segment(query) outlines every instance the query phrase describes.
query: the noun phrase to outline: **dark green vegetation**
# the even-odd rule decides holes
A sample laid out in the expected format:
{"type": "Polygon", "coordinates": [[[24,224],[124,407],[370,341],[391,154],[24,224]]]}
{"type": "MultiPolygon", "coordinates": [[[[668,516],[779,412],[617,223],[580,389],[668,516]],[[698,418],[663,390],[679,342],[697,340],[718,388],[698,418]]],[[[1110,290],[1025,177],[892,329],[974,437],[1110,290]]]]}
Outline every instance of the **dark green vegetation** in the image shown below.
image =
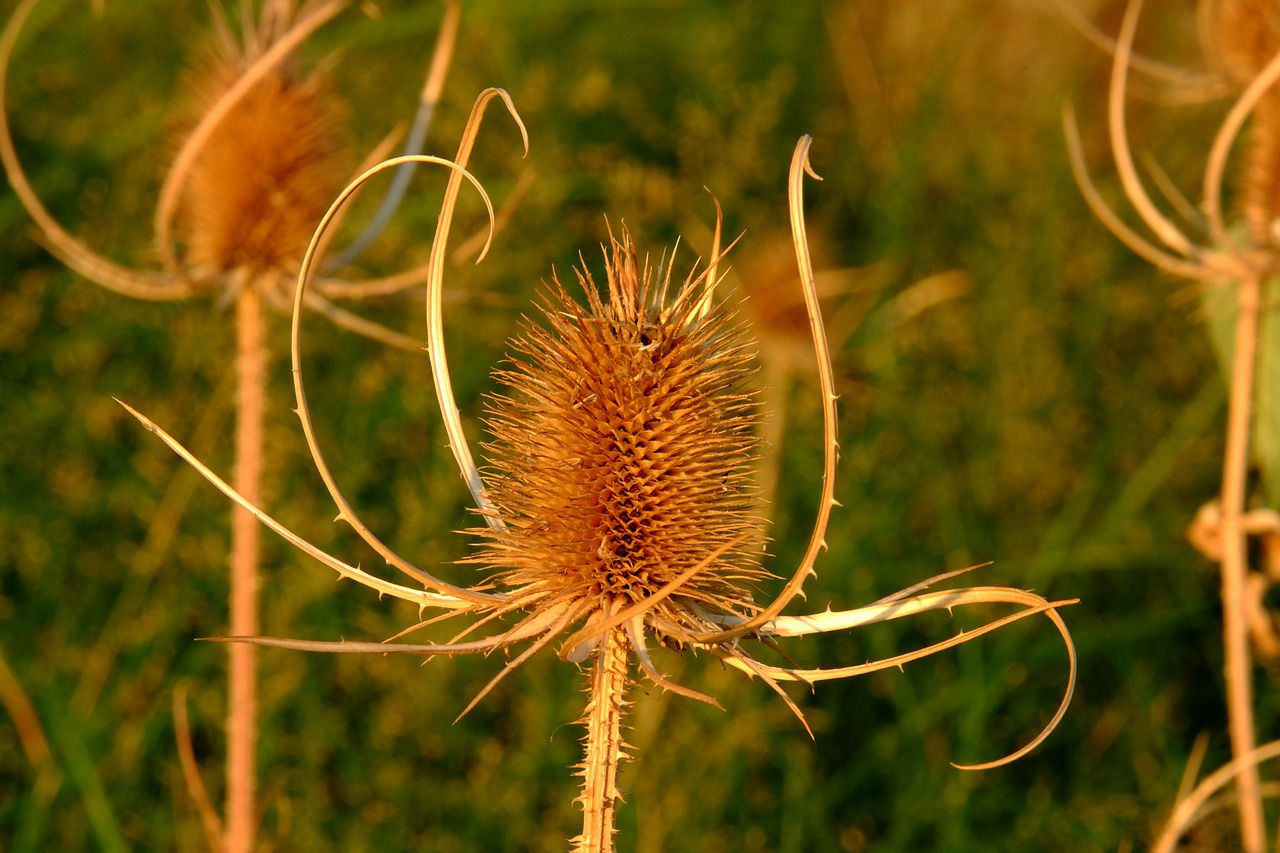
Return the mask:
{"type": "MultiPolygon", "coordinates": [[[[765,277],[786,237],[784,173],[798,135],[814,135],[813,164],[826,181],[808,186],[810,226],[827,267],[869,267],[847,309],[857,325],[840,350],[842,462],[829,550],[808,588],[808,609],[854,607],[944,570],[993,559],[985,578],[1082,603],[1065,613],[1081,653],[1080,683],[1071,713],[1043,748],[1009,768],[964,774],[946,763],[986,761],[1020,746],[1049,718],[1066,680],[1066,657],[1049,623],[1034,619],[901,672],[795,692],[817,736],[814,743],[769,688],[704,658],[659,658],[666,672],[720,700],[726,711],[638,689],[620,825],[620,850],[1102,850],[1144,845],[1168,812],[1196,736],[1209,734],[1208,768],[1226,760],[1216,571],[1183,540],[1184,526],[1217,489],[1223,386],[1192,298],[1117,244],[1090,216],[1071,181],[1058,117],[1063,102],[1076,104],[1091,161],[1103,172],[1105,58],[1034,1],[738,3],[665,2],[466,4],[457,56],[428,150],[450,156],[474,95],[490,84],[510,90],[532,134],[530,158],[496,109],[472,167],[500,203],[526,166],[538,177],[485,264],[452,268],[447,322],[460,405],[473,426],[494,365],[538,283],[584,257],[597,270],[607,221],[624,220],[653,257],[683,233],[679,266],[709,249],[713,191],[725,207],[735,285],[765,277]],[[952,297],[916,313],[911,300],[940,291],[952,297]],[[911,287],[944,272],[954,291],[911,287]]],[[[17,199],[0,194],[0,653],[33,705],[50,754],[29,759],[10,715],[0,715],[0,846],[8,850],[198,850],[204,839],[179,769],[173,731],[174,690],[188,690],[194,742],[215,801],[220,801],[225,649],[194,639],[224,632],[228,503],[125,414],[113,394],[148,414],[221,472],[229,469],[231,317],[215,303],[142,305],[83,282],[39,248],[17,199]]],[[[458,724],[452,720],[503,661],[321,656],[269,649],[261,655],[261,841],[272,850],[561,850],[579,822],[571,777],[583,698],[577,672],[547,652],[527,663],[458,724]]],[[[204,39],[204,4],[110,3],[99,20],[81,3],[50,0],[19,43],[8,92],[19,150],[50,210],[93,246],[135,266],[155,263],[147,241],[184,57],[204,39]]],[[[392,351],[308,318],[306,332],[312,412],[339,482],[373,529],[418,565],[437,566],[467,555],[466,492],[445,446],[425,357],[392,351]]],[[[350,103],[350,134],[363,150],[411,114],[440,12],[429,3],[386,0],[378,20],[348,11],[306,48],[312,60],[341,49],[334,79],[350,103]]],[[[346,583],[267,535],[261,589],[265,633],[314,639],[382,639],[412,624],[417,613],[346,583]]],[[[304,536],[353,562],[378,563],[333,516],[291,413],[285,320],[275,323],[266,507],[304,536]]],[[[782,574],[799,558],[818,495],[820,436],[815,383],[803,377],[790,387],[771,549],[782,574]]],[[[1136,136],[1190,194],[1218,111],[1136,105],[1136,136]]],[[[973,619],[945,617],[787,647],[802,663],[850,664],[942,638],[973,619]]],[[[444,176],[425,172],[366,267],[391,271],[425,259],[444,176]]],[[[366,313],[423,336],[419,303],[371,304],[366,313]]],[[[1195,63],[1189,15],[1165,23],[1163,50],[1195,63]]],[[[1258,701],[1260,741],[1280,723],[1265,683],[1258,701]]],[[[479,203],[464,193],[463,219],[481,225],[479,203]]],[[[444,574],[469,582],[474,569],[459,565],[444,574]]]]}

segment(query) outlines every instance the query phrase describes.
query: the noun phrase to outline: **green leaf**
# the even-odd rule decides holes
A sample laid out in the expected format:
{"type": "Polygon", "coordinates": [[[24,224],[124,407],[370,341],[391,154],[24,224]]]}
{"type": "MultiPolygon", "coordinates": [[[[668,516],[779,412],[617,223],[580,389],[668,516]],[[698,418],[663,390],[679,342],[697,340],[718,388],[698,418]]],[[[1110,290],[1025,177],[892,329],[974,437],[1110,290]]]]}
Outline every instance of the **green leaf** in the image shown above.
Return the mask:
{"type": "MultiPolygon", "coordinates": [[[[1250,435],[1250,454],[1260,471],[1264,493],[1269,504],[1274,505],[1280,496],[1280,317],[1274,309],[1280,302],[1280,279],[1264,282],[1261,295],[1261,312],[1259,318],[1253,394],[1254,407],[1250,435]]],[[[1238,282],[1205,284],[1201,292],[1202,304],[1209,333],[1226,381],[1231,382],[1238,312],[1238,282]]]]}

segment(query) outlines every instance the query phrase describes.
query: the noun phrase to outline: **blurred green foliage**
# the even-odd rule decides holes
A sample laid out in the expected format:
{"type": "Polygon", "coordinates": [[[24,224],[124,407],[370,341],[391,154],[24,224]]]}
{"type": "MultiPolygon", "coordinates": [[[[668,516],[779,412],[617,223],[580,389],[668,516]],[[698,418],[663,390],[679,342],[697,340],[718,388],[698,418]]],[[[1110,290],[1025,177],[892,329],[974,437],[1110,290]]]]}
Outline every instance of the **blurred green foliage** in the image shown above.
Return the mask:
{"type": "MultiPolygon", "coordinates": [[[[877,285],[841,351],[841,502],[806,607],[855,607],[941,571],[991,559],[981,578],[1082,602],[1065,613],[1081,653],[1080,685],[1068,718],[1041,750],[1005,769],[964,774],[946,763],[986,760],[1017,748],[1047,720],[1066,682],[1066,656],[1049,624],[1034,619],[903,671],[796,692],[817,737],[813,742],[772,692],[702,657],[660,661],[680,681],[719,698],[726,712],[637,688],[619,829],[621,851],[1108,850],[1142,847],[1169,811],[1195,737],[1208,734],[1207,767],[1226,760],[1216,573],[1182,537],[1195,509],[1216,492],[1223,386],[1193,301],[1117,244],[1090,216],[1070,179],[1058,116],[1063,102],[1076,104],[1093,163],[1104,163],[1103,93],[1108,63],[1045,5],[1031,0],[789,3],[677,0],[505,2],[465,2],[460,44],[428,149],[450,157],[472,99],[486,85],[509,89],[532,134],[527,161],[509,121],[493,112],[473,167],[499,201],[528,167],[537,179],[485,263],[452,268],[447,321],[460,406],[474,418],[509,334],[541,282],[597,258],[607,221],[625,221],[654,258],[681,233],[684,265],[710,248],[711,190],[724,206],[728,234],[745,232],[729,280],[749,287],[754,257],[786,238],[785,167],[799,134],[815,136],[809,219],[829,267],[881,266],[877,285]],[[889,311],[918,280],[958,270],[966,292],[916,314],[889,311]]],[[[40,248],[13,194],[0,195],[0,650],[33,707],[51,753],[34,762],[21,749],[14,720],[0,715],[0,846],[7,850],[200,850],[204,839],[178,766],[173,729],[173,691],[185,686],[206,784],[220,801],[225,649],[194,640],[224,631],[228,504],[110,400],[121,397],[162,424],[220,472],[230,470],[230,314],[218,303],[150,305],[119,298],[75,277],[40,248]]],[[[574,797],[583,680],[548,653],[523,666],[461,722],[453,718],[502,661],[315,656],[269,649],[260,656],[262,850],[561,850],[580,823],[574,797]]],[[[99,18],[86,2],[49,0],[18,44],[7,94],[20,153],[50,210],[87,242],[125,263],[147,266],[155,194],[173,145],[169,120],[182,90],[182,63],[208,39],[203,3],[108,3],[99,18]]],[[[312,410],[338,480],[374,530],[423,567],[465,557],[466,495],[446,448],[424,356],[391,351],[311,319],[305,331],[312,410]]],[[[350,105],[350,137],[364,149],[411,115],[440,14],[434,3],[385,0],[348,11],[306,46],[308,61],[338,53],[332,77],[350,105]]],[[[262,579],[264,633],[320,639],[382,639],[415,621],[413,609],[378,600],[267,537],[262,579]]],[[[267,507],[290,527],[350,561],[378,562],[333,516],[292,416],[284,318],[273,327],[267,507]]],[[[784,573],[800,556],[817,499],[821,446],[815,383],[802,377],[781,392],[789,421],[776,461],[786,472],[772,512],[774,567],[784,573]]],[[[803,663],[856,663],[945,637],[974,618],[960,615],[789,646],[803,663]]],[[[1193,187],[1214,111],[1135,106],[1135,124],[1176,179],[1193,187]]],[[[443,177],[425,172],[365,266],[390,271],[426,258],[443,177]]],[[[399,299],[360,310],[421,336],[420,304],[399,299]]],[[[1262,740],[1280,723],[1265,690],[1259,703],[1262,740]]],[[[1181,6],[1165,25],[1192,44],[1181,6]]],[[[460,215],[478,228],[482,211],[472,195],[460,215]]]]}

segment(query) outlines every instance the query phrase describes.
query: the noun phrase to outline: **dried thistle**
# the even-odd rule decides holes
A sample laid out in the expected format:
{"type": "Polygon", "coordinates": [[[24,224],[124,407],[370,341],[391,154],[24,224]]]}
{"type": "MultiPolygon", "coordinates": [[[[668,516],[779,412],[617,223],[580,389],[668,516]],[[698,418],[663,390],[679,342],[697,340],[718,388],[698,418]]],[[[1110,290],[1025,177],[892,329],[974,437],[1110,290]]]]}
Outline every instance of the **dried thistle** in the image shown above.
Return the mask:
{"type": "MultiPolygon", "coordinates": [[[[349,156],[340,127],[346,109],[336,101],[322,72],[299,69],[292,57],[308,38],[345,8],[343,0],[265,0],[258,19],[252,19],[250,4],[245,3],[239,36],[215,6],[215,49],[192,67],[187,84],[189,95],[177,112],[186,131],[164,177],[154,213],[153,246],[159,269],[133,268],[114,262],[67,231],[47,209],[28,180],[14,146],[5,95],[10,64],[19,35],[38,0],[22,0],[0,36],[0,157],[16,194],[36,224],[46,245],[63,263],[104,288],[141,300],[168,301],[256,290],[269,305],[288,310],[287,284],[293,281],[314,226],[336,192],[350,176],[349,156]]],[[[415,340],[335,305],[333,298],[358,299],[401,292],[422,280],[423,267],[381,278],[355,280],[319,275],[306,305],[341,327],[401,348],[415,349],[415,340]]],[[[405,147],[408,154],[420,150],[426,122],[440,97],[457,33],[459,10],[456,0],[446,0],[444,19],[420,99],[419,121],[405,147]]],[[[370,164],[385,156],[391,136],[366,158],[370,164]]],[[[398,201],[396,189],[385,202],[398,201]]]]}
{"type": "MultiPolygon", "coordinates": [[[[1270,581],[1270,570],[1250,571],[1247,548],[1251,524],[1260,516],[1246,512],[1250,455],[1257,457],[1272,495],[1280,486],[1280,438],[1280,378],[1275,369],[1280,328],[1271,309],[1278,291],[1274,282],[1280,247],[1280,97],[1272,90],[1280,75],[1280,6],[1269,0],[1224,0],[1204,6],[1210,14],[1202,23],[1202,33],[1217,66],[1225,70],[1241,92],[1220,126],[1208,154],[1199,211],[1175,196],[1178,205],[1205,231],[1202,240],[1192,239],[1160,211],[1149,196],[1132,160],[1125,119],[1126,88],[1141,0],[1130,0],[1115,46],[1108,103],[1112,154],[1127,198],[1158,243],[1130,228],[1104,201],[1088,175],[1075,122],[1069,110],[1064,115],[1071,164],[1082,193],[1096,216],[1127,246],[1161,270],[1198,283],[1230,386],[1222,483],[1219,497],[1200,511],[1189,535],[1221,568],[1229,734],[1234,757],[1229,774],[1215,777],[1218,785],[1236,781],[1242,847],[1251,853],[1263,851],[1265,836],[1257,763],[1267,746],[1256,748],[1249,632],[1266,641],[1260,599],[1270,581]],[[1231,229],[1225,224],[1221,198],[1228,155],[1247,120],[1253,119],[1243,166],[1237,174],[1245,228],[1231,229]]],[[[1171,845],[1185,826],[1186,814],[1179,812],[1164,839],[1171,845]]]]}
{"type": "Polygon", "coordinates": [[[755,517],[748,474],[755,460],[754,400],[743,388],[751,350],[739,321],[715,295],[722,256],[718,226],[708,266],[674,285],[669,261],[657,275],[643,262],[625,231],[607,247],[607,297],[584,269],[578,275],[587,304],[576,304],[557,281],[546,298],[541,325],[527,323],[509,364],[496,375],[508,390],[489,400],[490,463],[485,474],[474,463],[452,392],[442,334],[443,258],[460,184],[467,179],[493,207],[466,165],[487,103],[499,96],[520,123],[507,93],[492,89],[480,95],[454,161],[421,157],[451,170],[431,257],[427,312],[428,349],[451,448],[487,527],[473,532],[481,546],[471,561],[487,568],[487,577],[474,587],[450,583],[407,562],[370,532],[340,492],[314,438],[299,359],[300,319],[310,270],[329,223],[360,184],[398,159],[373,168],[340,194],[312,240],[294,299],[293,350],[298,411],[316,465],[344,520],[391,565],[425,588],[419,589],[385,580],[319,550],[247,500],[154,423],[130,407],[129,411],[218,488],[289,541],[340,574],[375,590],[442,613],[398,635],[429,626],[445,616],[473,615],[474,621],[447,641],[427,643],[322,642],[241,636],[234,641],[322,652],[439,655],[484,653],[527,644],[462,710],[467,711],[511,671],[554,642],[563,660],[583,663],[590,680],[582,777],[583,831],[574,841],[577,851],[611,851],[624,718],[634,665],[659,687],[718,706],[714,699],[666,679],[656,666],[649,647],[707,652],[771,685],[803,722],[801,710],[780,686],[785,681],[812,683],[892,668],[975,638],[1026,616],[1044,613],[1061,632],[1072,664],[1065,697],[1043,732],[1013,755],[972,768],[995,766],[1022,756],[1045,738],[1065,713],[1075,681],[1075,650],[1057,608],[1070,604],[1012,588],[984,586],[941,591],[927,589],[970,570],[941,574],[864,607],[799,616],[782,616],[814,570],[834,502],[836,394],[805,233],[801,190],[811,140],[802,137],[791,164],[789,190],[792,231],[822,388],[825,460],[818,515],[805,555],[773,602],[759,603],[761,520],[755,517]],[[830,669],[805,669],[759,662],[742,644],[846,629],[939,609],[993,602],[1015,604],[1020,610],[941,642],[884,660],[830,669]]]}
{"type": "MultiPolygon", "coordinates": [[[[180,242],[186,246],[184,261],[197,279],[208,279],[241,268],[263,272],[278,271],[291,278],[297,270],[316,223],[346,180],[346,153],[337,129],[343,127],[343,111],[322,75],[300,76],[295,69],[277,65],[270,68],[216,124],[191,168],[179,208],[180,242]]],[[[257,57],[237,51],[235,43],[224,43],[193,79],[187,124],[193,128],[213,110],[257,57]]]]}
{"type": "MultiPolygon", "coordinates": [[[[18,37],[37,0],[23,0],[0,35],[0,156],[16,195],[36,223],[48,247],[66,265],[101,286],[130,297],[149,300],[175,300],[224,294],[235,300],[236,357],[236,487],[246,498],[259,502],[267,351],[263,305],[288,306],[287,288],[297,274],[315,225],[350,171],[340,130],[342,112],[321,73],[301,71],[293,62],[293,54],[318,29],[345,8],[341,0],[265,0],[255,20],[251,3],[242,2],[239,36],[215,7],[216,50],[192,71],[192,96],[183,112],[186,133],[165,176],[154,214],[154,240],[160,268],[142,271],[117,264],[70,234],[47,210],[27,179],[12,140],[5,95],[8,71],[18,37]]],[[[208,798],[193,762],[184,762],[188,785],[202,814],[211,848],[239,853],[251,849],[258,817],[255,813],[256,666],[252,647],[232,647],[229,668],[226,827],[207,806],[208,798]]],[[[419,270],[375,281],[322,280],[306,304],[338,325],[396,346],[416,348],[416,341],[336,306],[330,298],[394,293],[414,283],[419,270]]],[[[257,633],[257,526],[251,515],[238,510],[232,515],[230,629],[232,634],[257,633]]],[[[419,117],[429,116],[440,93],[456,36],[459,10],[456,0],[446,0],[441,32],[421,100],[419,117]]],[[[421,120],[409,147],[419,146],[426,126],[421,120]]]]}

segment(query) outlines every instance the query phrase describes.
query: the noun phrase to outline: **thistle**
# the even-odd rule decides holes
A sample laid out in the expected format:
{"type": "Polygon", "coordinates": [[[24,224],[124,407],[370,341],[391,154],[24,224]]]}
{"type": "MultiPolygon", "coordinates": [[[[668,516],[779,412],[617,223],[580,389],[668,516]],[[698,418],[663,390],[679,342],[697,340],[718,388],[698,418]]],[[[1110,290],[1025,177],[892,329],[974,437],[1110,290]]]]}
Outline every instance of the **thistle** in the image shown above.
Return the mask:
{"type": "Polygon", "coordinates": [[[639,672],[658,687],[718,706],[714,699],[662,675],[650,650],[704,651],[772,686],[803,723],[803,712],[780,686],[785,680],[811,683],[897,667],[1031,615],[1044,613],[1061,632],[1072,668],[1063,702],[1040,735],[1010,756],[971,768],[990,767],[1020,757],[1041,742],[1064,715],[1074,684],[1076,655],[1058,609],[1068,604],[1012,588],[985,586],[939,591],[928,588],[964,572],[936,576],[862,608],[800,616],[781,615],[814,572],[833,506],[836,457],[834,380],[808,253],[801,198],[810,140],[801,138],[790,167],[789,193],[792,231],[822,390],[825,460],[818,514],[804,557],[769,604],[755,600],[769,573],[759,564],[763,535],[748,477],[756,460],[757,407],[746,387],[752,349],[742,324],[715,292],[722,258],[719,223],[708,264],[676,284],[669,260],[656,272],[645,263],[625,230],[607,247],[605,289],[584,269],[577,274],[587,303],[577,304],[558,281],[553,281],[538,322],[529,321],[496,379],[507,388],[488,401],[489,463],[483,472],[474,462],[453,395],[442,337],[443,256],[461,183],[475,185],[493,215],[487,194],[465,167],[487,104],[498,96],[521,123],[506,92],[489,89],[478,100],[454,161],[418,156],[451,171],[431,256],[427,311],[428,352],[451,448],[485,526],[473,532],[479,548],[470,560],[487,574],[476,586],[455,585],[409,563],[371,533],[338,489],[314,437],[299,357],[300,319],[311,269],[328,225],[358,186],[404,157],[376,166],[343,191],[320,224],[306,256],[294,299],[293,346],[297,408],[317,468],[344,519],[391,565],[423,588],[394,583],[331,556],[284,527],[241,495],[143,414],[128,410],[228,496],[295,545],[349,579],[439,614],[408,630],[424,629],[444,616],[472,615],[473,621],[445,642],[325,642],[238,636],[233,641],[323,652],[438,655],[483,653],[525,645],[462,710],[464,714],[511,671],[554,642],[561,659],[581,664],[588,677],[582,784],[583,829],[573,843],[577,851],[612,851],[627,692],[639,672]],[[935,610],[991,602],[1014,604],[1021,609],[944,641],[885,660],[838,668],[804,669],[759,661],[742,643],[753,639],[773,648],[777,638],[835,631],[935,610]]]}

